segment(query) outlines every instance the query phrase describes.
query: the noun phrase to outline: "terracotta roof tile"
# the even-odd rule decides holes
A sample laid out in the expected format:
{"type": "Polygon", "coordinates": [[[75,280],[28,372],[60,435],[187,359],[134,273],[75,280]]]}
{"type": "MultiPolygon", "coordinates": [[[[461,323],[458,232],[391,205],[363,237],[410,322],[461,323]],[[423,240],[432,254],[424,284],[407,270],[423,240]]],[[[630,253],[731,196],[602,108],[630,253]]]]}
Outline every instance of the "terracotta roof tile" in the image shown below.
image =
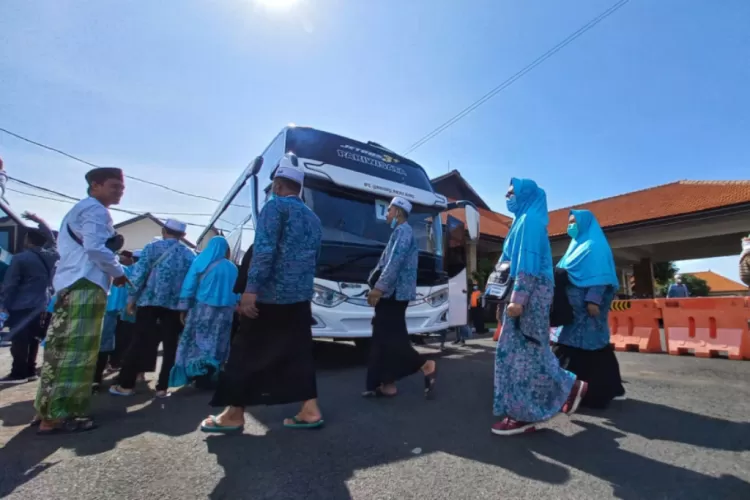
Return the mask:
{"type": "Polygon", "coordinates": [[[549,235],[554,236],[565,234],[567,226],[568,215],[571,208],[584,208],[592,211],[604,228],[625,224],[681,215],[750,202],[750,181],[679,181],[672,183],[561,209],[550,212],[549,235]]]}
{"type": "MultiPolygon", "coordinates": [[[[505,238],[509,230],[512,219],[504,215],[481,208],[477,208],[480,214],[480,233],[490,236],[500,238],[505,238]]],[[[447,213],[465,223],[464,213],[463,208],[442,213],[443,215],[442,219],[445,224],[447,213]]],[[[449,201],[457,201],[455,200],[449,199],[449,201]]]]}
{"type": "Polygon", "coordinates": [[[747,292],[747,287],[726,277],[711,271],[706,271],[704,272],[682,273],[684,275],[690,275],[703,280],[708,284],[711,292],[720,293],[728,293],[732,292],[743,293],[747,292]]]}

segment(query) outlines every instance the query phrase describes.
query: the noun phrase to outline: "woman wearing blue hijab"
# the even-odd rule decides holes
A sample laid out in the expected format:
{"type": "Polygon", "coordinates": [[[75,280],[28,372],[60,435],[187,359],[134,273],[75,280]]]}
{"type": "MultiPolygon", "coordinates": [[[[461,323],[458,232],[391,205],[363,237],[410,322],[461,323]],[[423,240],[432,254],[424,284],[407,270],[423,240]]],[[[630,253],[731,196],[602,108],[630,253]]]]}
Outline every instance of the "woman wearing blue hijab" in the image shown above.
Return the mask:
{"type": "Polygon", "coordinates": [[[582,405],[594,408],[605,408],[613,398],[624,398],[625,391],[622,385],[618,362],[610,343],[610,333],[608,323],[608,315],[611,303],[619,286],[613,255],[605,235],[593,214],[587,210],[570,210],[568,234],[571,238],[570,246],[556,267],[567,272],[568,282],[565,292],[573,312],[573,323],[561,327],[553,349],[562,366],[590,384],[582,405]]]}
{"type": "Polygon", "coordinates": [[[493,413],[503,419],[492,426],[492,433],[499,435],[513,435],[535,430],[537,425],[562,412],[569,414],[575,412],[586,391],[586,383],[575,379],[575,375],[561,368],[549,345],[549,317],[554,288],[552,259],[547,230],[548,214],[545,192],[532,180],[513,178],[506,196],[508,210],[516,216],[505,241],[500,263],[509,263],[509,273],[513,281],[512,293],[501,319],[502,330],[496,350],[493,413]]]}
{"type": "Polygon", "coordinates": [[[179,307],[182,311],[185,325],[177,351],[175,364],[170,373],[169,387],[179,387],[194,381],[199,388],[210,388],[218,379],[218,374],[222,365],[228,358],[233,315],[239,296],[233,290],[238,274],[237,266],[229,260],[229,246],[225,237],[215,236],[193,262],[183,283],[180,295],[179,307]]]}

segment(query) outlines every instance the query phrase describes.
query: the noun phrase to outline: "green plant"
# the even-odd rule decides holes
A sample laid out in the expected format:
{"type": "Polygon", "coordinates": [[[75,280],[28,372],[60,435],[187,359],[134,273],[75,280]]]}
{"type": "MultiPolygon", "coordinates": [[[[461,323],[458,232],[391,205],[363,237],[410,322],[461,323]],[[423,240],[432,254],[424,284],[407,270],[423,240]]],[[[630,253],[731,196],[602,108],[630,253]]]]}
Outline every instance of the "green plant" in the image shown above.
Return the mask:
{"type": "Polygon", "coordinates": [[[483,258],[478,261],[477,266],[477,270],[472,273],[472,279],[477,282],[481,289],[484,289],[488,278],[494,269],[496,263],[492,260],[487,258],[483,258]]]}
{"type": "Polygon", "coordinates": [[[653,264],[653,273],[654,279],[659,286],[663,288],[673,282],[675,275],[680,271],[673,262],[661,262],[653,264]]]}

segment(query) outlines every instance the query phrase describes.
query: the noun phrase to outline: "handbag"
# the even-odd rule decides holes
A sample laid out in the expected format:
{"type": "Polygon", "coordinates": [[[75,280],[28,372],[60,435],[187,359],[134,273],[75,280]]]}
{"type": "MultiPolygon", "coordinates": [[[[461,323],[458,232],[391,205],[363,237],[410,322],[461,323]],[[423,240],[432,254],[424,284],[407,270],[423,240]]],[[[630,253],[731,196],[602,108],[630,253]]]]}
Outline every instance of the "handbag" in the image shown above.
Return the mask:
{"type": "Polygon", "coordinates": [[[497,263],[492,273],[489,275],[485,291],[485,298],[487,303],[500,303],[509,301],[515,280],[510,275],[510,262],[505,261],[497,263]]]}
{"type": "Polygon", "coordinates": [[[568,298],[566,290],[569,283],[569,279],[567,270],[559,268],[555,268],[554,273],[554,294],[550,312],[550,326],[554,327],[570,325],[574,322],[573,310],[568,298]]]}

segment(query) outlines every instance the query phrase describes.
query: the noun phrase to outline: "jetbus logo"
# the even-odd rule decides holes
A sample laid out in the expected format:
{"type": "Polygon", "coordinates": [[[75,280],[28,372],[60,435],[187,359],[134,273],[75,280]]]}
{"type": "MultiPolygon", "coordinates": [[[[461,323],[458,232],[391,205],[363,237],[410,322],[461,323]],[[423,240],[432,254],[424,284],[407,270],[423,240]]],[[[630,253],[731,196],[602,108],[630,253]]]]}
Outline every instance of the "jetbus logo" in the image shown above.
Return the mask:
{"type": "Polygon", "coordinates": [[[350,145],[343,143],[337,151],[339,157],[375,167],[395,173],[403,177],[407,177],[407,172],[401,167],[397,165],[398,161],[392,156],[377,153],[350,145]]]}

